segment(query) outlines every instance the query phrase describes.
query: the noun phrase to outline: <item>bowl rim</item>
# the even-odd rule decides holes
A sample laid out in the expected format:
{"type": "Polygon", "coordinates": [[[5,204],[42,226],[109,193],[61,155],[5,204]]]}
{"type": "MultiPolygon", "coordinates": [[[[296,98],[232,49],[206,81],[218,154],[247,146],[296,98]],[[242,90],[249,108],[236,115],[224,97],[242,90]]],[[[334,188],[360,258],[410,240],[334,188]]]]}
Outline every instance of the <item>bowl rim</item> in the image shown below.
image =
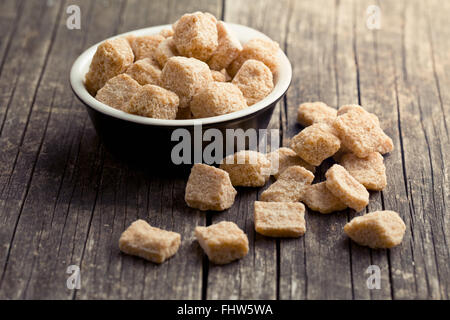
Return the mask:
{"type": "MultiPolygon", "coordinates": [[[[222,115],[207,118],[175,120],[158,119],[140,116],[127,113],[109,106],[97,100],[89,94],[84,84],[84,79],[94,54],[99,44],[106,40],[129,35],[146,35],[155,34],[166,28],[171,28],[171,24],[166,24],[134,30],[113,36],[103,40],[95,44],[83,52],[74,62],[70,71],[70,84],[73,91],[80,101],[86,105],[106,115],[123,120],[146,125],[166,126],[170,127],[181,126],[187,126],[208,125],[239,120],[264,109],[272,104],[277,102],[286,92],[292,80],[292,67],[289,60],[281,48],[278,53],[279,57],[279,68],[278,68],[274,87],[271,93],[262,100],[242,110],[222,115]]],[[[270,39],[268,36],[252,28],[237,24],[226,22],[227,26],[236,33],[239,40],[244,43],[251,39],[258,38],[270,39]]]]}

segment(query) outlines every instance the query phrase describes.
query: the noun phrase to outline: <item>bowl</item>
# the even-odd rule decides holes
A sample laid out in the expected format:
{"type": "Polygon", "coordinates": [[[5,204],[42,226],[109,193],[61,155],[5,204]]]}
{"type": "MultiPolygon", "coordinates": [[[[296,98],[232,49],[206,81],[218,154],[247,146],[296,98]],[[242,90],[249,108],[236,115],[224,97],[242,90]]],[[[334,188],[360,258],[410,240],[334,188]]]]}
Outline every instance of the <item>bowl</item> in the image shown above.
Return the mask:
{"type": "MultiPolygon", "coordinates": [[[[70,82],[73,92],[85,106],[97,133],[105,147],[113,154],[121,159],[150,166],[159,171],[169,169],[191,167],[192,163],[199,162],[212,163],[201,158],[205,148],[210,142],[205,140],[203,134],[209,129],[217,129],[223,137],[215,136],[223,146],[223,156],[240,149],[248,147],[248,139],[245,147],[236,143],[236,138],[231,136],[227,141],[227,132],[237,132],[245,132],[249,129],[255,129],[258,135],[267,128],[275,106],[287,91],[292,78],[292,67],[286,55],[279,49],[279,68],[274,78],[274,89],[267,97],[246,109],[223,115],[200,119],[176,120],[154,119],[126,113],[102,103],[89,94],[85,87],[84,82],[85,75],[88,71],[92,59],[100,42],[94,45],[85,51],[75,60],[70,73],[70,82]],[[180,150],[180,142],[185,148],[177,154],[182,156],[181,163],[179,155],[174,160],[175,150],[180,150]],[[190,133],[190,141],[185,136],[179,137],[185,133],[190,133]]],[[[260,32],[251,28],[237,24],[227,23],[228,27],[236,34],[240,42],[244,43],[255,38],[269,38],[260,32]]],[[[131,34],[139,36],[159,33],[163,29],[171,28],[171,25],[161,25],[132,31],[111,37],[110,39],[131,34]]]]}

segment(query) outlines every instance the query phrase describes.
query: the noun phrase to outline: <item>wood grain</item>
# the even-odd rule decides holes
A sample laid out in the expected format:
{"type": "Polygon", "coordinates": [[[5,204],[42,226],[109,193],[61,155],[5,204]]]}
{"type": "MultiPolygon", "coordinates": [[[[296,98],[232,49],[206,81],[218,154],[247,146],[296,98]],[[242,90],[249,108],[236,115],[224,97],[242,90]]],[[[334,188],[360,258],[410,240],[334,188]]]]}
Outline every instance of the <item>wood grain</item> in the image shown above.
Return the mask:
{"type": "MultiPolygon", "coordinates": [[[[374,2],[369,0],[272,1],[204,0],[200,1],[90,0],[53,1],[23,0],[3,0],[0,6],[0,299],[371,299],[448,299],[450,282],[449,255],[450,223],[448,214],[450,189],[449,160],[450,75],[450,29],[446,28],[450,4],[442,1],[377,1],[382,17],[380,30],[368,30],[366,8],[374,2]],[[288,93],[275,110],[269,128],[279,129],[280,140],[285,146],[302,127],[296,124],[296,109],[300,102],[321,100],[335,107],[350,103],[359,103],[378,115],[382,126],[394,142],[395,148],[385,159],[389,186],[382,192],[373,192],[368,210],[390,209],[398,211],[408,227],[402,246],[389,250],[371,250],[350,242],[341,230],[346,222],[358,214],[351,210],[325,215],[310,211],[306,213],[307,231],[304,237],[292,240],[267,238],[255,233],[253,222],[253,202],[258,199],[263,189],[241,188],[232,208],[222,213],[201,212],[187,207],[183,201],[186,177],[158,176],[149,169],[134,167],[115,158],[103,148],[82,105],[71,92],[67,77],[74,59],[89,46],[115,34],[153,25],[173,23],[183,12],[207,11],[226,21],[247,25],[263,32],[278,42],[292,62],[294,77],[288,93]],[[146,219],[150,224],[182,233],[182,245],[178,254],[162,265],[155,265],[120,253],[116,244],[121,233],[136,218],[146,219]],[[210,265],[193,236],[194,226],[215,223],[222,220],[235,221],[249,235],[250,253],[244,259],[225,266],[210,265]],[[82,13],[81,30],[67,30],[65,8],[70,4],[79,5],[82,13]],[[80,265],[82,289],[74,291],[66,288],[68,265],[80,265]],[[368,265],[378,265],[381,269],[381,290],[369,290],[366,285],[368,265]]],[[[332,161],[328,159],[315,176],[318,182],[332,161]]]]}
{"type": "MultiPolygon", "coordinates": [[[[232,221],[238,224],[248,236],[250,251],[248,256],[241,261],[222,266],[209,265],[207,299],[277,299],[277,251],[276,240],[264,237],[255,233],[253,221],[253,204],[261,191],[255,188],[238,188],[238,194],[235,205],[226,212],[212,215],[210,223],[216,223],[225,220],[232,221]]],[[[290,5],[289,1],[279,1],[272,3],[265,1],[254,1],[246,3],[239,1],[230,1],[226,3],[224,20],[249,26],[257,29],[265,33],[282,46],[285,40],[288,11],[290,5]],[[254,11],[260,12],[260,16],[255,16],[254,11]]],[[[274,112],[269,129],[280,129],[279,113],[280,103],[274,112]]]]}

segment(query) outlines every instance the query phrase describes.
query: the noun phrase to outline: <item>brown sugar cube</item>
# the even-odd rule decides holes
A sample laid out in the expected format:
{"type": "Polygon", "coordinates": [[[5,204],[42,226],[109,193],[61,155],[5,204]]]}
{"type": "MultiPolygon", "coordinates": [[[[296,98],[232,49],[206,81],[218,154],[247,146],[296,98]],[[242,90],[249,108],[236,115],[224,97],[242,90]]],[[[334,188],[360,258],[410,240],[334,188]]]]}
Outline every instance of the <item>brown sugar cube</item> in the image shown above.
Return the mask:
{"type": "Polygon", "coordinates": [[[157,61],[160,66],[163,67],[166,63],[169,58],[179,55],[174,42],[173,37],[168,37],[159,44],[154,53],[154,57],[157,61]]]}
{"type": "Polygon", "coordinates": [[[227,69],[222,69],[224,70],[219,71],[224,74],[226,79],[226,82],[228,82],[232,81],[232,78],[231,77],[226,70],[227,69]]]}
{"type": "Polygon", "coordinates": [[[201,12],[197,12],[190,14],[185,14],[176,22],[173,37],[178,51],[182,56],[191,57],[204,61],[208,60],[216,49],[218,45],[218,33],[216,24],[210,15],[205,14],[201,12]]]}
{"type": "Polygon", "coordinates": [[[253,39],[244,44],[243,48],[235,60],[227,67],[227,71],[230,76],[234,77],[245,61],[251,59],[257,60],[263,62],[270,70],[275,75],[278,68],[279,60],[278,62],[279,47],[278,43],[268,39],[253,39]]]}
{"type": "Polygon", "coordinates": [[[97,100],[111,107],[121,110],[126,110],[129,102],[133,95],[138,92],[141,87],[138,82],[126,74],[120,74],[107,81],[105,85],[98,91],[95,97],[97,100]]]}
{"type": "MultiPolygon", "coordinates": [[[[350,104],[348,105],[342,105],[337,111],[337,116],[343,115],[344,114],[351,110],[359,110],[366,111],[362,106],[354,104],[350,104]]],[[[379,123],[379,120],[377,116],[371,113],[368,114],[373,117],[373,119],[379,123]]]]}
{"type": "Polygon", "coordinates": [[[346,209],[348,207],[331,193],[326,186],[326,182],[318,183],[306,186],[301,198],[300,201],[302,201],[312,210],[325,214],[346,209]]]}
{"type": "Polygon", "coordinates": [[[134,59],[133,52],[128,42],[125,38],[117,38],[115,39],[105,41],[99,45],[94,55],[88,71],[85,77],[85,86],[89,93],[94,96],[100,88],[102,88],[108,80],[126,71],[129,66],[133,63],[134,59]]]}
{"type": "Polygon", "coordinates": [[[131,41],[131,47],[135,56],[136,61],[141,59],[148,58],[153,59],[154,52],[160,43],[166,38],[159,34],[150,35],[140,36],[134,37],[131,41]]]}
{"type": "Polygon", "coordinates": [[[311,184],[315,176],[308,170],[300,166],[291,166],[284,171],[279,177],[277,181],[273,184],[261,194],[261,200],[268,202],[297,202],[301,197],[306,185],[311,184]]]}
{"type": "Polygon", "coordinates": [[[175,119],[177,114],[179,100],[178,96],[174,93],[161,87],[149,84],[142,87],[136,93],[130,100],[128,105],[125,109],[126,112],[142,116],[160,119],[175,119]]]}
{"type": "Polygon", "coordinates": [[[242,45],[232,31],[228,28],[224,22],[220,21],[217,22],[218,40],[218,45],[216,49],[211,57],[207,62],[211,69],[219,71],[223,69],[228,67],[231,62],[236,58],[242,49],[242,45]]]}
{"type": "MultiPolygon", "coordinates": [[[[203,12],[198,11],[191,14],[202,14],[206,17],[210,19],[215,24],[217,24],[217,20],[215,16],[207,12],[201,13],[203,12]]],[[[179,22],[180,19],[177,19],[172,25],[172,30],[175,30],[178,22],[179,22]]]]}
{"type": "Polygon", "coordinates": [[[119,247],[121,251],[127,254],[134,255],[156,263],[161,263],[163,262],[175,254],[179,248],[181,240],[181,237],[179,233],[164,230],[150,226],[145,220],[137,220],[130,225],[122,234],[119,240],[119,247]]]}
{"type": "Polygon", "coordinates": [[[322,123],[318,123],[310,126],[301,131],[301,132],[292,138],[291,143],[291,148],[304,160],[312,165],[317,166],[321,164],[323,160],[334,155],[340,149],[340,140],[331,131],[329,125],[322,123]]]}
{"type": "Polygon", "coordinates": [[[214,81],[219,82],[226,82],[227,79],[225,74],[219,71],[211,70],[211,74],[214,81]]]}
{"type": "Polygon", "coordinates": [[[159,67],[155,63],[154,61],[148,58],[144,58],[146,59],[139,60],[134,63],[127,69],[126,74],[130,75],[134,79],[141,85],[151,84],[158,85],[160,80],[161,71],[159,67]]]}
{"type": "Polygon", "coordinates": [[[333,155],[333,159],[337,162],[339,163],[342,156],[348,153],[350,153],[352,152],[341,143],[341,146],[339,150],[333,155]]]}
{"type": "Polygon", "coordinates": [[[222,82],[212,82],[202,89],[193,97],[190,105],[192,113],[195,118],[203,118],[221,115],[241,110],[247,107],[247,104],[243,95],[239,88],[232,83],[222,82]]]}
{"type": "Polygon", "coordinates": [[[338,134],[342,144],[357,156],[361,158],[367,157],[371,152],[377,152],[384,154],[393,150],[393,142],[384,132],[380,127],[378,119],[375,115],[369,113],[361,108],[350,108],[347,112],[337,117],[333,125],[338,134]]]}
{"type": "Polygon", "coordinates": [[[203,164],[194,164],[191,171],[186,187],[185,194],[185,201],[189,207],[196,208],[204,211],[208,210],[221,211],[230,208],[233,204],[237,192],[232,186],[229,175],[226,171],[210,166],[203,164]]]}
{"type": "Polygon", "coordinates": [[[326,186],[330,192],[349,207],[353,209],[358,212],[365,208],[369,202],[369,194],[365,187],[360,183],[343,167],[335,163],[325,174],[326,178],[326,186]]]}
{"type": "Polygon", "coordinates": [[[207,87],[208,84],[213,81],[210,71],[207,64],[194,58],[189,58],[178,56],[170,58],[164,66],[161,76],[161,85],[165,88],[176,93],[180,100],[179,108],[188,108],[192,98],[200,89],[207,87]]]}
{"type": "Polygon", "coordinates": [[[337,112],[337,116],[338,116],[342,115],[346,113],[350,110],[355,109],[364,109],[360,106],[355,104],[351,104],[347,105],[343,105],[340,107],[339,108],[337,112]]]}
{"type": "Polygon", "coordinates": [[[406,228],[405,224],[397,212],[387,210],[383,211],[376,211],[354,218],[344,226],[345,233],[355,242],[363,246],[368,246],[373,249],[382,248],[391,248],[398,245],[402,242],[406,228]]]}
{"type": "Polygon", "coordinates": [[[256,60],[250,59],[245,61],[231,82],[240,88],[249,106],[254,104],[263,99],[272,91],[274,86],[272,73],[268,67],[263,63],[256,60]]]}
{"type": "Polygon", "coordinates": [[[164,29],[159,32],[159,34],[163,36],[164,38],[168,38],[173,36],[174,32],[175,31],[171,28],[169,29],[164,29]]]}
{"type": "Polygon", "coordinates": [[[353,154],[349,153],[342,156],[340,160],[340,163],[352,176],[369,190],[374,190],[378,191],[382,190],[386,187],[387,183],[386,170],[381,154],[375,152],[370,154],[365,158],[359,158],[353,154]]]}
{"type": "Polygon", "coordinates": [[[207,227],[201,227],[199,226],[195,228],[195,235],[200,245],[203,249],[211,262],[218,264],[226,264],[238,259],[245,257],[248,253],[249,249],[247,236],[235,223],[227,221],[223,221],[216,224],[211,225],[207,227]]]}
{"type": "Polygon", "coordinates": [[[136,37],[134,34],[130,34],[120,37],[121,38],[125,39],[128,43],[130,46],[131,49],[131,44],[136,37]]]}
{"type": "Polygon", "coordinates": [[[305,211],[305,206],[299,202],[294,203],[286,202],[269,202],[255,201],[254,206],[254,220],[256,232],[266,236],[275,237],[298,237],[304,235],[306,229],[306,225],[304,217],[305,211]]]}
{"type": "MultiPolygon", "coordinates": [[[[339,108],[337,112],[337,116],[343,115],[344,114],[351,110],[355,110],[363,112],[364,111],[366,111],[363,107],[359,105],[354,104],[350,104],[348,105],[344,105],[339,108]]],[[[371,117],[375,123],[376,122],[379,126],[379,121],[378,117],[374,114],[367,112],[366,112],[367,116],[371,117]]]]}
{"type": "Polygon", "coordinates": [[[220,168],[228,173],[233,186],[261,187],[265,185],[270,176],[270,162],[265,155],[259,152],[250,150],[244,150],[238,152],[223,159],[220,168]]]}
{"type": "Polygon", "coordinates": [[[305,168],[313,173],[315,172],[315,167],[306,162],[302,159],[291,149],[286,147],[282,147],[268,154],[267,157],[271,162],[271,173],[277,180],[281,173],[289,167],[294,166],[301,166],[305,168]]]}
{"type": "Polygon", "coordinates": [[[330,125],[333,123],[336,118],[337,114],[337,110],[333,108],[329,107],[329,106],[322,102],[308,102],[300,104],[298,109],[297,120],[300,124],[306,127],[316,123],[326,123],[330,125]]]}

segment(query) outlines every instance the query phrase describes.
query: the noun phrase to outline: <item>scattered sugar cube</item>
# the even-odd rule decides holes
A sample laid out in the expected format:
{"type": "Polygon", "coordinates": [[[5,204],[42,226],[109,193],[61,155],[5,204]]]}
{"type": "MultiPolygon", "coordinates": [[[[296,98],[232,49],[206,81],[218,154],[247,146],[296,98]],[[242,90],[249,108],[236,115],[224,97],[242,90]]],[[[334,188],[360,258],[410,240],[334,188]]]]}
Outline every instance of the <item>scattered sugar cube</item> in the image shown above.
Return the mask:
{"type": "Polygon", "coordinates": [[[122,234],[119,240],[119,247],[121,251],[127,254],[138,256],[155,263],[162,263],[176,253],[181,243],[181,235],[178,233],[164,230],[150,226],[145,220],[137,220],[130,225],[122,234]]]}
{"type": "Polygon", "coordinates": [[[230,208],[233,204],[237,192],[232,185],[229,175],[226,171],[210,166],[203,164],[194,164],[191,171],[186,187],[185,196],[185,201],[189,207],[196,208],[204,211],[209,210],[221,211],[230,208]]]}
{"type": "Polygon", "coordinates": [[[330,192],[326,186],[326,182],[318,183],[306,186],[302,195],[300,201],[304,202],[310,209],[325,214],[346,209],[347,205],[342,202],[330,192]]]}
{"type": "Polygon", "coordinates": [[[358,212],[364,209],[369,204],[369,194],[365,187],[354,178],[345,168],[335,163],[326,173],[326,186],[330,192],[349,207],[358,212]]]}
{"type": "Polygon", "coordinates": [[[188,107],[193,96],[201,89],[207,87],[208,84],[213,81],[212,78],[211,73],[207,64],[194,58],[189,58],[178,56],[170,58],[164,66],[161,76],[161,83],[164,88],[174,92],[179,96],[180,102],[179,108],[184,108],[188,107]]]}
{"type": "MultiPolygon", "coordinates": [[[[362,106],[354,104],[350,104],[348,105],[344,105],[339,108],[337,112],[337,116],[339,116],[344,114],[351,110],[355,110],[362,112],[366,111],[362,106]]],[[[373,121],[379,125],[379,121],[378,117],[374,114],[367,112],[367,116],[371,117],[373,121]]]]}
{"type": "Polygon", "coordinates": [[[268,39],[253,39],[244,44],[242,51],[238,55],[236,59],[227,67],[227,71],[230,76],[234,77],[245,61],[251,59],[257,60],[263,62],[267,66],[268,66],[272,73],[275,75],[279,64],[278,57],[279,47],[278,43],[268,39]]]}
{"type": "Polygon", "coordinates": [[[289,167],[297,165],[297,166],[301,166],[305,168],[313,173],[315,172],[315,167],[306,162],[302,159],[291,149],[286,147],[282,147],[268,154],[267,153],[267,157],[271,162],[271,173],[277,180],[281,173],[289,167]]]}
{"type": "Polygon", "coordinates": [[[291,139],[291,148],[304,160],[312,165],[316,166],[320,165],[322,161],[334,155],[340,149],[340,140],[332,132],[331,128],[327,124],[321,123],[316,123],[306,128],[291,139]]]}
{"type": "Polygon", "coordinates": [[[219,82],[226,82],[227,79],[225,74],[219,71],[211,70],[211,74],[214,81],[219,82]]]}
{"type": "Polygon", "coordinates": [[[329,106],[322,102],[308,102],[300,104],[298,109],[297,120],[300,124],[306,127],[316,123],[326,123],[332,125],[337,116],[337,110],[329,106]]]}
{"type": "Polygon", "coordinates": [[[127,69],[126,74],[130,75],[134,79],[141,85],[151,84],[158,85],[160,81],[161,69],[156,65],[154,61],[149,58],[145,58],[137,61],[134,63],[127,69]]]}
{"type": "MultiPolygon", "coordinates": [[[[337,116],[343,115],[344,114],[351,110],[355,110],[366,111],[362,106],[354,104],[350,104],[348,105],[344,105],[339,108],[337,112],[337,116]]],[[[368,112],[368,116],[371,116],[373,120],[377,122],[379,125],[379,120],[377,116],[375,114],[369,113],[368,112]]]]}
{"type": "Polygon", "coordinates": [[[208,60],[217,48],[218,44],[218,31],[212,15],[208,15],[201,12],[197,12],[189,14],[185,14],[176,22],[173,37],[178,51],[182,56],[191,57],[204,61],[208,60]]]}
{"type": "Polygon", "coordinates": [[[383,157],[378,152],[374,152],[369,154],[366,158],[360,158],[350,153],[343,155],[340,160],[340,164],[358,181],[362,184],[369,190],[374,190],[379,191],[384,189],[387,184],[386,169],[383,161],[383,157]]]}
{"type": "Polygon", "coordinates": [[[126,71],[129,66],[133,63],[134,59],[133,52],[128,42],[125,38],[117,38],[105,41],[99,45],[94,55],[88,72],[85,77],[85,84],[86,88],[91,95],[95,96],[98,90],[103,87],[108,80],[126,71]]]}
{"type": "Polygon", "coordinates": [[[218,40],[218,45],[216,49],[211,57],[207,62],[211,69],[219,71],[223,69],[228,67],[231,62],[235,59],[242,50],[242,46],[238,39],[226,25],[223,21],[217,22],[218,40]]]}
{"type": "Polygon", "coordinates": [[[256,232],[266,236],[275,237],[298,237],[303,235],[306,230],[306,225],[304,217],[305,212],[305,208],[303,204],[299,202],[294,203],[286,202],[269,202],[255,201],[254,206],[254,220],[256,232]]]}
{"type": "Polygon", "coordinates": [[[393,142],[384,132],[380,127],[378,119],[375,115],[369,113],[362,108],[351,108],[346,112],[338,116],[333,125],[338,134],[342,144],[350,150],[357,156],[361,158],[367,157],[371,152],[377,152],[384,154],[393,150],[393,142]]]}
{"type": "Polygon", "coordinates": [[[190,104],[191,110],[195,118],[203,118],[216,116],[226,114],[244,109],[248,106],[243,95],[239,88],[232,83],[222,82],[210,82],[207,86],[199,90],[197,94],[194,95],[190,104]]]}
{"type": "Polygon", "coordinates": [[[240,88],[249,106],[254,104],[263,99],[271,92],[274,86],[272,73],[268,67],[263,63],[256,60],[250,59],[245,61],[231,82],[240,88]]]}
{"type": "Polygon", "coordinates": [[[273,184],[261,194],[261,200],[268,202],[297,202],[301,197],[304,190],[305,186],[311,184],[315,176],[308,170],[300,166],[291,166],[281,173],[277,181],[273,184]]]}
{"type": "Polygon", "coordinates": [[[128,105],[124,111],[134,114],[142,116],[160,119],[175,119],[177,114],[179,100],[178,96],[174,93],[161,87],[149,84],[141,87],[131,99],[128,105]]]}
{"type": "Polygon", "coordinates": [[[405,224],[397,212],[387,210],[383,211],[377,211],[366,214],[362,216],[356,217],[344,226],[345,233],[355,242],[363,246],[368,246],[373,249],[382,248],[391,248],[398,245],[402,242],[406,228],[405,224]]]}
{"type": "Polygon", "coordinates": [[[138,92],[139,88],[141,87],[138,82],[126,74],[121,74],[114,77],[107,81],[105,85],[98,91],[95,97],[97,100],[111,107],[121,110],[126,110],[129,102],[133,95],[138,92]]]}
{"type": "Polygon", "coordinates": [[[207,227],[203,227],[199,226],[195,228],[195,235],[200,245],[203,249],[211,262],[218,264],[226,264],[238,259],[245,257],[248,253],[249,249],[247,236],[235,223],[227,221],[223,221],[216,224],[211,225],[207,227]]]}
{"type": "Polygon", "coordinates": [[[178,56],[179,54],[176,48],[175,41],[174,43],[173,37],[168,37],[159,44],[154,53],[154,57],[162,68],[164,66],[169,58],[170,59],[171,57],[178,56]]]}
{"type": "Polygon", "coordinates": [[[259,152],[250,150],[243,150],[227,157],[221,162],[220,168],[228,172],[233,186],[261,187],[265,185],[270,176],[270,162],[265,155],[259,152]]]}
{"type": "Polygon", "coordinates": [[[141,59],[148,58],[153,59],[154,53],[159,44],[166,38],[159,34],[155,34],[151,35],[140,36],[134,37],[131,41],[131,47],[135,56],[135,60],[139,60],[141,59]]]}

